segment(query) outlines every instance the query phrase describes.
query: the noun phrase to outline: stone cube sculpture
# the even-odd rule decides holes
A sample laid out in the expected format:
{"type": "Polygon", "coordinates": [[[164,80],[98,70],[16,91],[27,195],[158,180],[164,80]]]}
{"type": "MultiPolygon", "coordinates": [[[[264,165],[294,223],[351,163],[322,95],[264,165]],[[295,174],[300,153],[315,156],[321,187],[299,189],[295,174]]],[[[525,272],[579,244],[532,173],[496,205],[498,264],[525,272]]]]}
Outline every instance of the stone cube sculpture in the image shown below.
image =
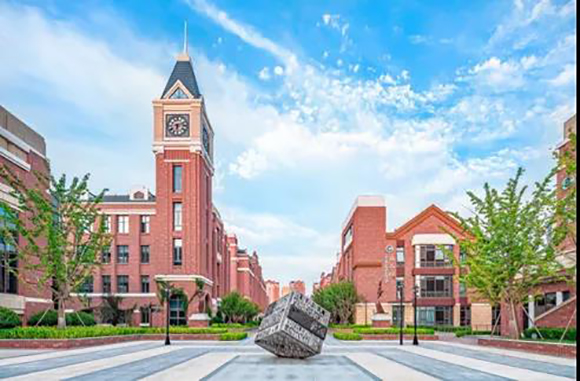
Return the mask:
{"type": "Polygon", "coordinates": [[[292,292],[268,306],[258,332],[255,338],[256,344],[279,357],[304,359],[319,354],[322,349],[322,345],[327,333],[330,317],[330,313],[318,305],[309,298],[297,292],[292,292]]]}

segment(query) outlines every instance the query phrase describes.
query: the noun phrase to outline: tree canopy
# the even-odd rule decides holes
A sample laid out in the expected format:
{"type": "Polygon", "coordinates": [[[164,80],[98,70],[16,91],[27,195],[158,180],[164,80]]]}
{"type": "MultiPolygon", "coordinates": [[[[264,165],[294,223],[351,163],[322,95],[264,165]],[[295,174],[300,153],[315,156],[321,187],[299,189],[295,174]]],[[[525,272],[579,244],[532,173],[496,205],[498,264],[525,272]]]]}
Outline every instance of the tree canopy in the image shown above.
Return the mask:
{"type": "Polygon", "coordinates": [[[360,300],[353,283],[344,281],[338,283],[332,284],[316,291],[312,297],[315,302],[327,310],[331,313],[331,321],[335,323],[346,324],[352,321],[354,314],[356,305],[360,300]]]}

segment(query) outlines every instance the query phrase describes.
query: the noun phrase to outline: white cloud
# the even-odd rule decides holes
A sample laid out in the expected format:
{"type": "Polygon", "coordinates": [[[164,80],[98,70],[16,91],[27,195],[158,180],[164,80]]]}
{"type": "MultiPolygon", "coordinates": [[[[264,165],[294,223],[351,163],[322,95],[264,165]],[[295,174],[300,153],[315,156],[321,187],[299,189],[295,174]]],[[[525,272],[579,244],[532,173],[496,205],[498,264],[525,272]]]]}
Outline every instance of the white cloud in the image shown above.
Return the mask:
{"type": "Polygon", "coordinates": [[[561,72],[554,78],[549,81],[553,86],[559,86],[576,85],[577,75],[577,68],[576,64],[567,64],[561,72]]]}
{"type": "Polygon", "coordinates": [[[264,67],[258,74],[259,79],[266,81],[270,79],[271,77],[270,73],[270,69],[268,67],[264,67]]]}

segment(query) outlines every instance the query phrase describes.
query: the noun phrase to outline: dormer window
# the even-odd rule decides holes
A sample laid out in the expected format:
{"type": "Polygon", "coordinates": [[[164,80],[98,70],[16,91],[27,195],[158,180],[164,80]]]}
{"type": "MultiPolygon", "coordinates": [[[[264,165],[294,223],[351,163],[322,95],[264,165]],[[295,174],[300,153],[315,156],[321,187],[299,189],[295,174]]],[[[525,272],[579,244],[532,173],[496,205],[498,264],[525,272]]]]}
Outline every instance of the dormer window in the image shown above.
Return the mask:
{"type": "Polygon", "coordinates": [[[172,94],[170,97],[170,99],[187,99],[189,98],[185,92],[180,88],[177,88],[172,94]]]}

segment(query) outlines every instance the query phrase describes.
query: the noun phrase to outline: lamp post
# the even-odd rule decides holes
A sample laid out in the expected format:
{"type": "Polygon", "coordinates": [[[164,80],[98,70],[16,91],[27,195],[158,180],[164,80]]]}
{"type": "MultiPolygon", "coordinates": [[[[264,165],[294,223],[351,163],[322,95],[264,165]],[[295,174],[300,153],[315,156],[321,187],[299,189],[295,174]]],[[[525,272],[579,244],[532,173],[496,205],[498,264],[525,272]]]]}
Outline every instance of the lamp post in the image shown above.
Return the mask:
{"type": "Polygon", "coordinates": [[[417,285],[414,285],[413,289],[414,295],[414,300],[413,304],[414,312],[414,332],[413,345],[419,345],[417,333],[417,297],[418,289],[417,285]]]}
{"type": "Polygon", "coordinates": [[[165,344],[166,346],[171,344],[170,341],[169,329],[170,327],[169,320],[170,322],[170,291],[169,286],[166,290],[166,333],[165,344]]]}
{"type": "Polygon", "coordinates": [[[400,345],[403,345],[403,288],[402,284],[399,284],[397,288],[398,289],[399,301],[400,302],[399,307],[399,318],[400,332],[399,339],[400,345]]]}

